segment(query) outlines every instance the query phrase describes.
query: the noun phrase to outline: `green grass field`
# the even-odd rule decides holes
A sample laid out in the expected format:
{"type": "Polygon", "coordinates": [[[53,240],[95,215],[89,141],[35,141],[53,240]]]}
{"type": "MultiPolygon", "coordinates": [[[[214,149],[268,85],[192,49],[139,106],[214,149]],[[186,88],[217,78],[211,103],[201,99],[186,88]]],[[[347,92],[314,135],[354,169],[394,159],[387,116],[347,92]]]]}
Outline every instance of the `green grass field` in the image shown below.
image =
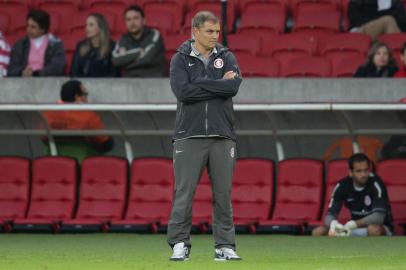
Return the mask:
{"type": "Polygon", "coordinates": [[[406,269],[406,237],[356,238],[320,238],[293,236],[271,236],[241,235],[237,236],[238,254],[243,257],[243,261],[227,262],[213,262],[213,238],[209,235],[192,235],[193,244],[190,261],[184,262],[170,262],[168,258],[171,252],[166,243],[165,235],[106,234],[67,235],[25,234],[0,235],[0,270],[58,270],[62,269],[83,270],[96,270],[129,269],[133,270],[154,269],[184,269],[193,270],[238,269],[307,270],[336,270],[351,269],[402,270],[406,269]]]}

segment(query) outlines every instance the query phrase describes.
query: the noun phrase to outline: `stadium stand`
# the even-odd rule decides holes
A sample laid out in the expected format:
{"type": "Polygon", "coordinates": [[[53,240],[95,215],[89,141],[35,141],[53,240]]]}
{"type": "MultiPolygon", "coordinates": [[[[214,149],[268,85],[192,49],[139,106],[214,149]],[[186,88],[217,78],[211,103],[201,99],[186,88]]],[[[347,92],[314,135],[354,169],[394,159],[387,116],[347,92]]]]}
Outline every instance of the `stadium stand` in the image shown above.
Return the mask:
{"type": "Polygon", "coordinates": [[[30,186],[29,182],[30,178],[30,162],[28,159],[17,157],[0,157],[0,231],[10,232],[13,220],[24,218],[28,207],[30,186]]]}
{"type": "Polygon", "coordinates": [[[44,157],[36,159],[32,162],[32,181],[29,206],[26,218],[18,218],[13,221],[13,232],[58,232],[61,220],[72,219],[76,203],[77,185],[77,163],[74,159],[63,157],[44,157]]]}

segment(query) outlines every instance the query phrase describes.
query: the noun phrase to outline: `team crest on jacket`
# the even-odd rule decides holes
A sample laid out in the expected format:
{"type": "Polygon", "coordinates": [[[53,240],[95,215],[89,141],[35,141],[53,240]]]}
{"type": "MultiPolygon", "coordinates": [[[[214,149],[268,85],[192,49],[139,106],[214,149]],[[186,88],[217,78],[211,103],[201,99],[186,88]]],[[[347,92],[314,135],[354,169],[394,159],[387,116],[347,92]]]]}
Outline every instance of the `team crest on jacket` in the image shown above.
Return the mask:
{"type": "Polygon", "coordinates": [[[370,196],[368,195],[367,194],[364,198],[364,203],[366,206],[370,206],[372,202],[370,196]]]}
{"type": "Polygon", "coordinates": [[[224,63],[223,59],[219,58],[217,58],[214,62],[214,67],[219,69],[223,67],[224,63]]]}

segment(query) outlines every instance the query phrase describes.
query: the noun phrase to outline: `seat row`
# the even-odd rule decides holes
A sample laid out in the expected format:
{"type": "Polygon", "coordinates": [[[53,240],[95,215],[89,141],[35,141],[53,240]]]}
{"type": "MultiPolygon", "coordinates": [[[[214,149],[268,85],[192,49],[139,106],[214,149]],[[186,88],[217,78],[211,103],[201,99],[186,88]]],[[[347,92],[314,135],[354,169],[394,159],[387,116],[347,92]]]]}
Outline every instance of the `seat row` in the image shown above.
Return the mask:
{"type": "MultiPolygon", "coordinates": [[[[0,157],[0,219],[1,229],[6,232],[133,232],[144,233],[165,231],[170,212],[174,178],[172,160],[161,158],[143,158],[134,160],[129,170],[127,160],[113,157],[92,157],[83,161],[79,177],[76,161],[65,157],[42,157],[31,161],[16,157],[0,157]]],[[[273,161],[261,159],[239,159],[237,163],[233,181],[232,195],[234,220],[238,232],[265,233],[286,233],[301,234],[320,224],[327,210],[329,195],[338,180],[348,174],[346,160],[331,161],[326,166],[326,179],[324,179],[325,167],[323,161],[307,159],[292,159],[281,161],[276,167],[273,161]]],[[[388,190],[396,226],[396,233],[404,234],[403,227],[406,222],[406,177],[406,160],[385,160],[377,164],[377,173],[383,178],[388,190]]],[[[204,172],[196,191],[193,206],[193,231],[201,233],[210,231],[212,219],[212,195],[209,175],[204,172]]],[[[348,211],[343,210],[339,219],[348,218],[348,211]]]]}
{"type": "MultiPolygon", "coordinates": [[[[126,32],[123,17],[124,10],[131,4],[137,3],[143,6],[149,26],[157,28],[164,34],[177,33],[190,33],[191,23],[192,18],[197,11],[204,10],[210,10],[221,18],[221,1],[207,0],[185,1],[165,0],[145,0],[141,1],[119,0],[86,0],[82,1],[62,0],[58,1],[50,0],[35,0],[31,3],[14,0],[8,0],[0,3],[0,15],[5,33],[17,33],[25,30],[25,16],[14,16],[14,14],[26,14],[30,7],[40,8],[49,12],[51,19],[51,31],[56,34],[67,33],[84,27],[85,23],[83,19],[88,13],[95,12],[101,13],[106,16],[113,34],[121,34],[126,32]]],[[[293,26],[292,31],[316,30],[332,33],[347,30],[347,26],[342,27],[342,21],[348,22],[345,9],[348,3],[341,4],[341,0],[292,0],[288,2],[283,0],[261,1],[242,1],[228,1],[227,18],[227,30],[232,32],[237,25],[237,31],[249,31],[253,29],[261,29],[268,33],[283,33],[288,23],[289,14],[293,19],[293,26]]]]}

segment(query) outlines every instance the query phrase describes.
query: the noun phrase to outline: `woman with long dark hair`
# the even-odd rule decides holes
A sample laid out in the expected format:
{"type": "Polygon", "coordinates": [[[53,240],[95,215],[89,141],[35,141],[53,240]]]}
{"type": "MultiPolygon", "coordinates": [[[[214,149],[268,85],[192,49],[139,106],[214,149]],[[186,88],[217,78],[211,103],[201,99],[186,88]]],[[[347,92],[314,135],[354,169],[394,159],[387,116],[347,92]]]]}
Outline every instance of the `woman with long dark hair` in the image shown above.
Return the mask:
{"type": "Polygon", "coordinates": [[[115,46],[114,42],[110,37],[109,25],[103,15],[96,13],[92,13],[87,17],[86,26],[86,38],[82,40],[78,43],[73,57],[71,71],[71,76],[76,77],[116,77],[118,73],[117,69],[112,66],[112,52],[115,46]]]}
{"type": "Polygon", "coordinates": [[[398,68],[395,60],[392,53],[391,49],[384,43],[380,42],[375,42],[371,47],[368,53],[367,59],[365,63],[357,69],[353,77],[366,77],[364,78],[371,77],[392,77],[397,72],[398,68]]]}

